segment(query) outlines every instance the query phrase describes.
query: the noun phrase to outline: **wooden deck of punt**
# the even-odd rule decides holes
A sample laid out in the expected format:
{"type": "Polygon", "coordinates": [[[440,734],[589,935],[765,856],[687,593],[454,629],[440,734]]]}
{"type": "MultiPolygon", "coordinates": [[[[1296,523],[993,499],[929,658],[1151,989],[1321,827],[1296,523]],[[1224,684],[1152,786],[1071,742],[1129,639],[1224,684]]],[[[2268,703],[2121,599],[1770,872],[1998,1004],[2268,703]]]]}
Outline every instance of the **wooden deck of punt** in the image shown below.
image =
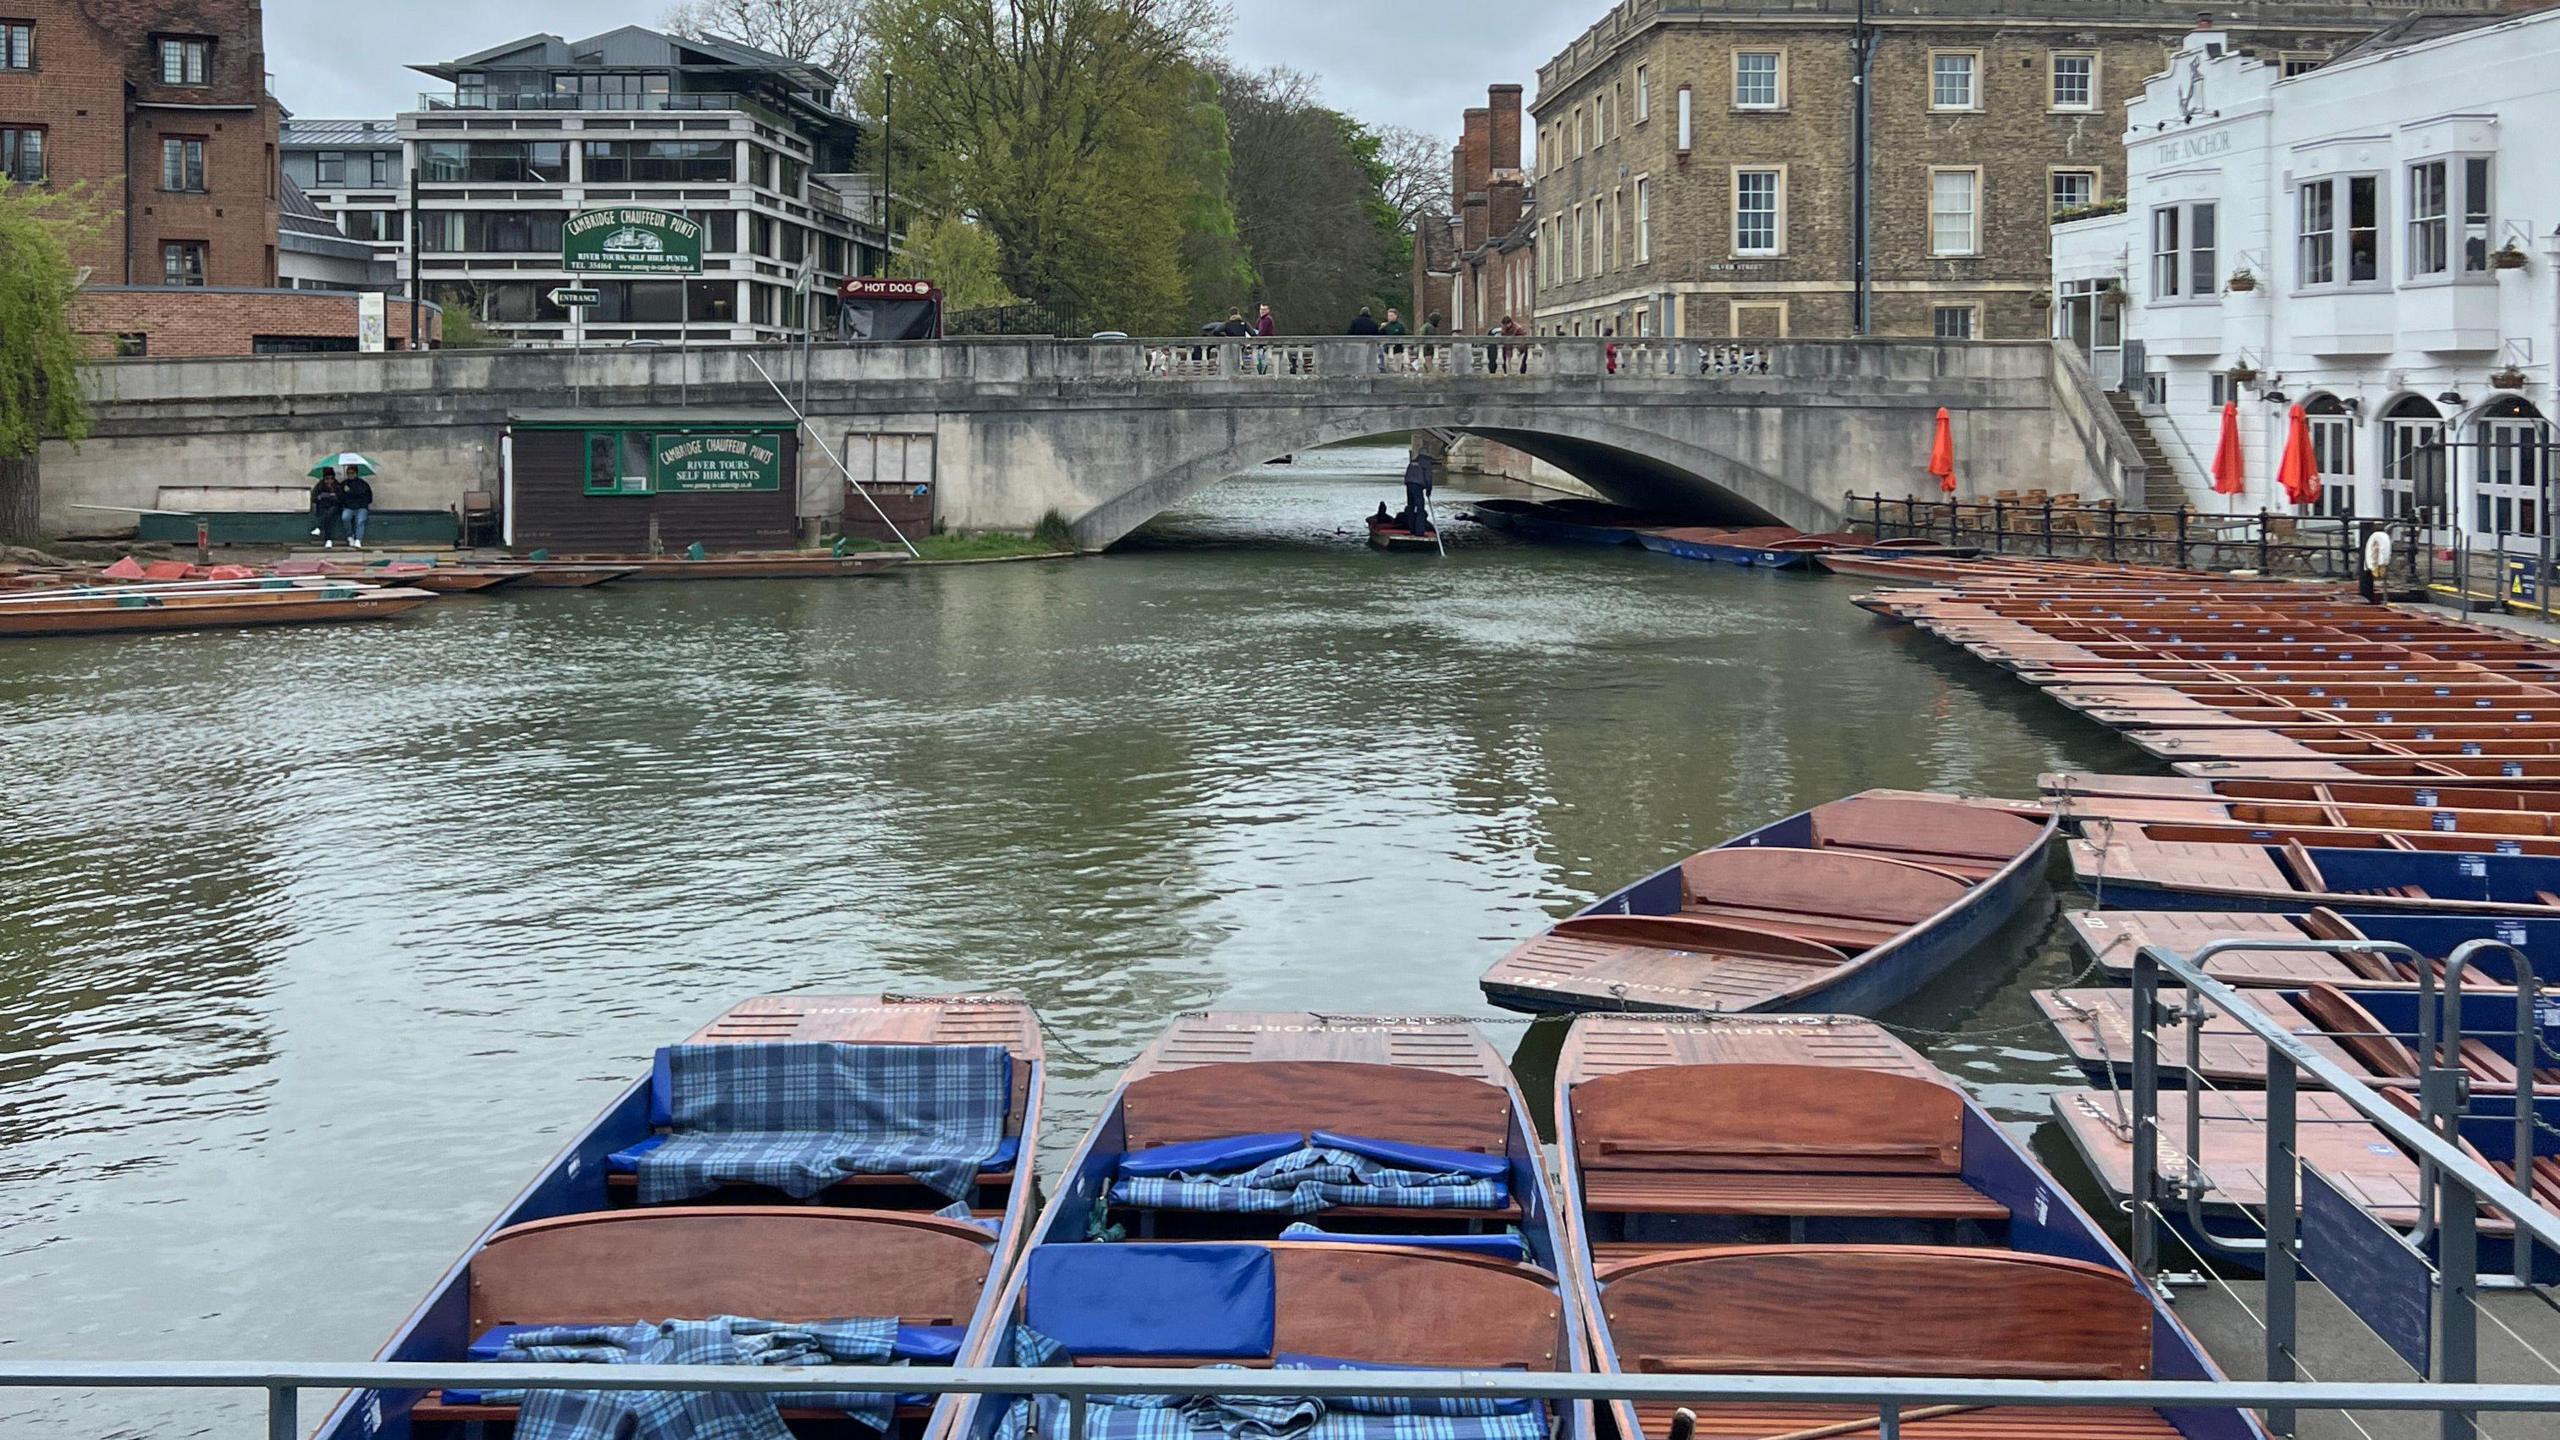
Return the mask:
{"type": "Polygon", "coordinates": [[[627,578],[636,572],[628,565],[545,562],[530,562],[527,573],[515,583],[526,588],[588,588],[627,578]]]}
{"type": "MultiPolygon", "coordinates": [[[[2153,1411],[2039,1407],[1993,1407],[1961,1414],[1902,1420],[1900,1434],[1908,1440],[2181,1440],[2181,1432],[2168,1419],[2153,1411]]],[[[1874,1407],[1801,1405],[1736,1406],[1698,1403],[1689,1406],[1695,1417],[1694,1434],[1707,1440],[1764,1440],[1769,1437],[1828,1432],[1828,1427],[1851,1425],[1846,1436],[1872,1436],[1876,1422],[1874,1407]]],[[[1666,1440],[1675,1410],[1683,1407],[1666,1402],[1634,1407],[1644,1440],[1666,1440]]]]}
{"type": "MultiPolygon", "coordinates": [[[[2269,912],[2104,911],[2074,911],[2062,917],[2080,946],[2112,979],[2130,976],[2135,954],[2145,945],[2158,945],[2182,955],[2192,956],[2210,942],[2235,938],[2296,942],[2335,937],[2306,928],[2303,916],[2269,912]]],[[[2206,973],[2225,983],[2241,987],[2299,988],[2323,982],[2354,985],[2403,983],[2399,969],[2368,954],[2302,951],[2242,950],[2217,953],[2206,962],[2206,973]]]]}
{"type": "Polygon", "coordinates": [[[2376,849],[2449,853],[2548,855],[2560,854],[2560,837],[2534,832],[2499,833],[2432,828],[2423,821],[2411,827],[2335,825],[2229,821],[2148,821],[2114,820],[2101,823],[2102,840],[2131,840],[2152,845],[2300,845],[2331,849],[2376,849]]]}
{"type": "MultiPolygon", "coordinates": [[[[2311,1091],[2296,1098],[2295,1153],[2376,1218],[2395,1227],[2414,1224],[2419,1215],[2419,1166],[2340,1096],[2311,1091]]],[[[2204,1091],[2197,1097],[2201,1115],[2193,1158],[2209,1189],[2206,1204],[2264,1213],[2268,1200],[2266,1152],[2268,1098],[2263,1091],[2204,1091]]],[[[2134,1171],[2129,1125],[2119,1112],[2128,1102],[2119,1094],[2089,1088],[2055,1091],[2050,1106],[2067,1137],[2113,1201],[2130,1196],[2134,1171]]],[[[2183,1100],[2165,1106],[2160,1126],[2157,1174],[2164,1179],[2183,1183],[2189,1158],[2183,1100]]]]}
{"type": "Polygon", "coordinates": [[[2205,804],[2259,803],[2316,806],[2374,806],[2433,810],[2440,807],[2463,811],[2509,811],[2560,815],[2560,798],[2545,790],[2503,788],[2493,784],[2327,781],[2272,779],[2207,779],[2191,777],[2054,772],[2039,777],[2040,790],[2049,799],[2106,801],[2119,798],[2205,804]]]}
{"type": "Polygon", "coordinates": [[[2296,781],[2376,781],[2478,783],[2560,789],[2560,760],[2415,757],[2331,759],[2308,757],[2293,759],[2232,760],[2228,759],[2185,760],[2171,764],[2175,776],[2211,780],[2238,778],[2296,781]]]}
{"type": "Polygon", "coordinates": [[[130,633],[382,620],[401,614],[437,598],[426,590],[333,584],[267,590],[176,592],[149,596],[149,605],[128,605],[121,596],[12,601],[0,607],[0,638],[130,633]]]}
{"type": "MultiPolygon", "coordinates": [[[[2272,763],[2336,760],[2473,761],[2500,768],[2509,763],[2546,764],[2560,754],[2560,739],[2534,737],[2478,740],[2368,736],[2297,737],[2268,729],[2201,729],[2120,731],[2129,743],[2173,764],[2213,761],[2241,763],[2252,767],[2272,763]]],[[[2503,767],[2487,773],[2505,775],[2503,767]]]]}
{"type": "MultiPolygon", "coordinates": [[[[2133,1038],[2130,990],[2085,988],[2034,991],[2032,1001],[2053,1027],[2073,1059],[2087,1073],[2130,1072],[2133,1038]]],[[[2208,1009],[2202,1026],[2199,1053],[2201,1072],[2208,1085],[2236,1089],[2263,1088],[2268,1064],[2265,1043],[2230,1016],[2208,1009]]],[[[2259,988],[2239,992],[2311,1049],[2354,1074],[2372,1075],[2376,1085],[2394,1083],[2375,1073],[2310,1015],[2298,1008],[2293,992],[2259,988]]],[[[2165,1083],[2184,1084],[2186,1074],[2186,1028],[2183,1014],[2174,1014],[2157,1029],[2160,1069],[2165,1083]]],[[[2161,1004],[2173,1010],[2183,1003],[2183,990],[2162,989],[2161,1004]]],[[[2302,1085],[2313,1088],[2317,1081],[2305,1074],[2302,1085]]]]}
{"type": "Polygon", "coordinates": [[[624,582],[727,579],[848,578],[872,574],[902,564],[907,557],[893,552],[863,552],[838,556],[829,553],[720,555],[703,558],[624,556],[569,556],[571,563],[622,569],[624,582]]]}
{"type": "Polygon", "coordinates": [[[2526,809],[2510,803],[2491,808],[2470,808],[2466,793],[2436,792],[2432,806],[2355,804],[2338,802],[2139,798],[2102,795],[2047,796],[2066,823],[2128,822],[2137,824],[2208,825],[2518,837],[2560,837],[2560,814],[2549,807],[2526,809]]]}
{"type": "MultiPolygon", "coordinates": [[[[2104,894],[2143,896],[2154,903],[2136,908],[2249,909],[2302,910],[2345,902],[2370,910],[2424,910],[2478,914],[2537,915],[2560,913],[2560,895],[2538,890],[2536,900],[2485,900],[2433,894],[2417,883],[2339,891],[2313,868],[2317,860],[2299,843],[2169,841],[2148,839],[2126,826],[2065,842],[2065,853],[2079,882],[2104,894]]],[[[2323,842],[2319,849],[2344,848],[2323,842]]]]}
{"type": "Polygon", "coordinates": [[[1802,817],[1804,836],[1759,841],[1759,831],[1698,854],[1588,908],[1507,952],[1479,981],[1494,1003],[1513,1009],[1701,1011],[1844,1009],[1869,1014],[1896,983],[1887,967],[1910,966],[1895,1000],[1953,956],[1936,952],[1981,919],[1967,910],[2004,910],[2034,878],[2025,870],[2050,839],[2056,823],[2043,810],[2007,802],[1897,791],[1870,791],[1817,807],[1802,817]]]}

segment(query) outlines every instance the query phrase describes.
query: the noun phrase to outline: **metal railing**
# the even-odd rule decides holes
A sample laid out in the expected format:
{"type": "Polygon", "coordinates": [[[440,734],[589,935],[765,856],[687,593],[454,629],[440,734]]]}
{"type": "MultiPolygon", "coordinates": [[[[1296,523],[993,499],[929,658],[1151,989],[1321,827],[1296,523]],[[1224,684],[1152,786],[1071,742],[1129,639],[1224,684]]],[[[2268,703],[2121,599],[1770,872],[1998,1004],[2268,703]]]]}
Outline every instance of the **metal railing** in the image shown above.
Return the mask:
{"type": "Polygon", "coordinates": [[[2073,496],[1957,500],[1849,492],[1844,508],[1853,526],[1863,526],[1878,539],[1917,538],[1975,545],[1992,554],[2101,560],[2189,569],[2252,569],[2262,574],[2354,579],[2360,568],[2366,526],[2385,528],[2394,539],[2390,586],[2396,592],[2420,589],[2437,580],[2436,552],[2424,523],[2412,519],[2273,512],[2212,513],[2185,507],[2147,510],[2073,496]]]}
{"type": "Polygon", "coordinates": [[[1251,338],[1204,336],[1191,340],[1143,340],[1143,376],[1158,381],[1336,379],[1350,377],[1466,377],[1530,379],[1566,375],[1643,380],[1717,380],[1770,376],[1777,372],[1772,346],[1738,342],[1596,337],[1441,337],[1251,338]]]}
{"type": "MultiPolygon", "coordinates": [[[[1943,1405],[2207,1409],[2246,1408],[2278,1413],[2359,1410],[2474,1415],[2485,1412],[2560,1414],[2560,1385],[2051,1380],[1640,1374],[1498,1371],[1296,1371],[1078,1367],[1027,1369],[898,1367],[880,1382],[901,1392],[940,1395],[1053,1395],[1070,1400],[1070,1440],[1083,1440],[1087,1402],[1115,1395],[1530,1399],[1561,1402],[1659,1401],[1702,1408],[1718,1404],[1819,1404],[1875,1407],[1878,1440],[1899,1440],[1904,1412],[1943,1405]]],[[[675,1391],[763,1395],[807,1392],[820,1377],[829,1391],[860,1383],[861,1367],[732,1367],[547,1364],[184,1362],[89,1363],[16,1361],[0,1363],[0,1389],[233,1389],[265,1392],[268,1440],[298,1440],[300,1391],[358,1389],[405,1392],[487,1386],[500,1377],[508,1390],[675,1391]]]]}
{"type": "MultiPolygon", "coordinates": [[[[2490,938],[2466,942],[2446,957],[2441,987],[2427,958],[2400,942],[2232,938],[2210,941],[2189,958],[2155,944],[2137,948],[2131,973],[2131,1257],[2139,1274],[2160,1276],[2163,1201],[2182,1202],[2190,1248],[2262,1267],[2265,1280],[2265,1366],[2270,1382],[2289,1382],[2299,1371],[2297,1287],[2300,1281],[2297,1096],[2306,1079],[2337,1096],[2413,1156],[2419,1168],[2418,1218],[2411,1245],[2434,1244],[2434,1329],[2429,1355],[2437,1383],[2464,1386],[2477,1378],[2480,1211],[2486,1205],[2513,1223],[2515,1285],[2530,1286],[2536,1243],[2560,1256],[2560,1218],[2463,1147],[2455,1122],[2471,1090],[2462,1063],[2462,976],[2478,956],[2503,952],[2515,968],[2517,1152],[2519,1158],[2535,1154],[2534,1078],[2540,1053],[2540,989],[2529,961],[2511,945],[2490,938]],[[2357,1075],[2316,1051],[2277,1019],[2207,973],[2208,962],[2224,952],[2370,955],[2411,965],[2418,982],[2418,1115],[2413,1117],[2357,1075]],[[2235,1021],[2263,1044],[2266,1056],[2263,1240],[2239,1241],[2211,1236],[2201,1207],[2212,1185],[2200,1168],[2203,1093],[2208,1085],[2201,1050],[2207,1007],[2235,1021]],[[2173,1196],[2160,1175],[2160,1027],[2174,1020],[2184,1023],[2186,1142],[2173,1196]],[[2164,977],[2183,988],[2175,1009],[2160,1000],[2164,977]]],[[[2444,1440],[2466,1440],[2478,1432],[2468,1411],[2449,1406],[2442,1419],[2444,1440]]],[[[2296,1406],[2276,1406],[2267,1417],[2277,1435],[2291,1435],[2296,1406]]]]}
{"type": "Polygon", "coordinates": [[[747,98],[739,94],[722,92],[575,94],[543,92],[463,94],[448,92],[419,92],[417,108],[422,111],[524,112],[594,112],[733,111],[748,108],[747,98]]]}

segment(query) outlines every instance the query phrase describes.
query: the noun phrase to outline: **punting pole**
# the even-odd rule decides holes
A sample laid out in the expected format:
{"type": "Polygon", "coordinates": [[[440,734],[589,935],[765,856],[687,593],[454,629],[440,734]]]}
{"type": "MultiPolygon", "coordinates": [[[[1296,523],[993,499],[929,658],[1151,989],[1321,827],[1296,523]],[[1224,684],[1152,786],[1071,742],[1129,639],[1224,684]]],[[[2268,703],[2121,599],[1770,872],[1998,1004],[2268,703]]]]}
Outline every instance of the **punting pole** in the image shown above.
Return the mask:
{"type": "Polygon", "coordinates": [[[282,593],[344,586],[371,587],[394,585],[403,577],[391,576],[369,579],[351,576],[284,576],[230,580],[142,583],[94,582],[68,582],[56,589],[0,592],[0,605],[110,598],[132,595],[157,595],[282,593]],[[266,583],[272,578],[294,581],[289,586],[266,583]]]}
{"type": "Polygon", "coordinates": [[[853,477],[848,466],[809,422],[804,412],[794,404],[786,391],[775,381],[751,352],[740,351],[810,436],[872,509],[884,525],[896,536],[912,558],[922,558],[917,548],[885,514],[871,495],[853,477]]]}

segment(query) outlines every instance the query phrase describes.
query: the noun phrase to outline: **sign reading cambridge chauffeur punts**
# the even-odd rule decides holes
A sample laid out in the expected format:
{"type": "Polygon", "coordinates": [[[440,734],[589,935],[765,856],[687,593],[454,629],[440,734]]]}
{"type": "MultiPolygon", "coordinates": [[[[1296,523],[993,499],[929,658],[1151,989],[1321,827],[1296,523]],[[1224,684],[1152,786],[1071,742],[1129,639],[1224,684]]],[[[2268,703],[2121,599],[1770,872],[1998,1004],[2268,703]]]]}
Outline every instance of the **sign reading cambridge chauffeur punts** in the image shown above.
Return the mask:
{"type": "Polygon", "coordinates": [[[654,457],[655,489],[660,493],[713,492],[775,492],[781,488],[780,448],[774,436],[763,434],[667,434],[656,438],[654,457]]]}
{"type": "Polygon", "coordinates": [[[699,222],[660,209],[613,207],[581,212],[563,224],[563,268],[574,274],[681,276],[699,275],[702,270],[703,228],[699,222]]]}

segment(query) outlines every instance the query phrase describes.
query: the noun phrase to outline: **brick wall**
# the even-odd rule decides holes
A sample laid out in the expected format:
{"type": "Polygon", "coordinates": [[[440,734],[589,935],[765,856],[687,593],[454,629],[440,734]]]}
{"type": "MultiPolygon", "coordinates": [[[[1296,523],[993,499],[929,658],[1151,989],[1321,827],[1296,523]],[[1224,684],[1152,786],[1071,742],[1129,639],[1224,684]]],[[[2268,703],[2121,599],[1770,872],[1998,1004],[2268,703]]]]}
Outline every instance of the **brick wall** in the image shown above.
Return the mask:
{"type": "Polygon", "coordinates": [[[208,285],[272,287],[276,274],[278,108],[266,93],[261,5],[255,0],[6,0],[0,12],[35,23],[36,68],[32,73],[0,72],[0,124],[36,124],[46,129],[47,182],[58,188],[82,186],[106,223],[74,261],[91,268],[96,283],[159,283],[164,241],[192,241],[204,244],[208,285]],[[210,40],[204,85],[164,85],[155,41],[166,35],[210,40]],[[203,193],[162,191],[162,140],[194,138],[204,141],[203,193]]]}
{"type": "MultiPolygon", "coordinates": [[[[150,358],[193,358],[250,354],[258,337],[350,339],[357,334],[358,297],[348,292],[201,289],[148,286],[84,290],[73,303],[73,326],[98,357],[114,356],[119,335],[141,335],[150,358]]],[[[388,346],[393,349],[408,348],[409,305],[395,298],[386,307],[388,346]]],[[[431,346],[441,341],[441,319],[434,307],[424,307],[426,338],[431,346]]]]}

